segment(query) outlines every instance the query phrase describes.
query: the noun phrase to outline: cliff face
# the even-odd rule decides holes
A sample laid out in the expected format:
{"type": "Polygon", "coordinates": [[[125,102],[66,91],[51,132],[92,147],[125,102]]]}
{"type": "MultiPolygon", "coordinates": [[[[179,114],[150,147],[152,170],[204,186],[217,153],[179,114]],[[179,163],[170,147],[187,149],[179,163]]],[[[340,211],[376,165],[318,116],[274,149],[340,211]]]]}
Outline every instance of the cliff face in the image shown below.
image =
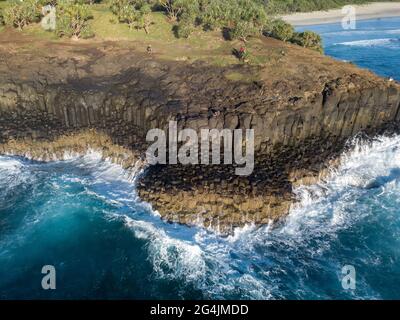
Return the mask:
{"type": "Polygon", "coordinates": [[[346,140],[360,132],[375,134],[390,128],[396,130],[399,119],[400,86],[346,63],[341,63],[307,50],[270,39],[265,39],[261,50],[273,52],[276,57],[262,67],[241,65],[218,67],[202,62],[165,61],[155,55],[142,54],[123,43],[80,44],[52,43],[45,50],[1,40],[0,55],[0,141],[7,152],[7,141],[14,139],[53,140],[70,133],[86,129],[95,129],[108,135],[114,143],[141,152],[146,149],[145,135],[150,128],[167,128],[169,120],[177,120],[179,128],[255,129],[256,166],[250,177],[236,177],[233,166],[205,166],[159,165],[149,168],[139,183],[139,194],[145,200],[150,202],[166,219],[189,224],[198,221],[211,225],[235,226],[247,222],[265,223],[286,213],[292,201],[291,189],[294,181],[311,175],[315,176],[342,151],[346,140]]]}

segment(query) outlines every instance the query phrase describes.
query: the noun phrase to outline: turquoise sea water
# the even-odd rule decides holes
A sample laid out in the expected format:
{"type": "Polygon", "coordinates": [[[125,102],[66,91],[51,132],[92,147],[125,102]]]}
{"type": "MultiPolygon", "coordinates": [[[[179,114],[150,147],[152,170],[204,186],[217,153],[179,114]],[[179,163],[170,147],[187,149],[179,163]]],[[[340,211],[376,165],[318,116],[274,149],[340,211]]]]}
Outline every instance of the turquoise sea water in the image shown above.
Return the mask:
{"type": "Polygon", "coordinates": [[[300,31],[307,30],[314,31],[322,35],[324,41],[325,53],[338,59],[346,61],[350,61],[363,68],[369,69],[382,76],[394,78],[400,80],[400,18],[389,18],[383,19],[361,21],[357,21],[356,30],[343,30],[341,24],[333,24],[302,27],[297,29],[300,31]]]}
{"type": "MultiPolygon", "coordinates": [[[[89,152],[86,156],[53,163],[41,163],[15,157],[0,156],[0,299],[30,298],[51,299],[63,298],[186,299],[214,298],[219,299],[343,299],[367,298],[378,299],[400,298],[400,137],[380,138],[370,145],[354,142],[354,150],[344,155],[342,165],[325,181],[313,186],[296,188],[295,192],[299,199],[299,204],[291,210],[289,217],[278,226],[257,228],[248,226],[225,238],[207,230],[164,223],[150,207],[136,198],[134,178],[115,165],[101,161],[98,154],[89,152]],[[57,273],[56,290],[43,290],[41,286],[41,270],[44,265],[53,265],[57,273]],[[346,265],[353,265],[356,271],[356,290],[345,290],[342,286],[342,268],[346,265]]],[[[340,59],[351,60],[380,74],[400,78],[398,39],[400,35],[400,19],[360,22],[357,30],[343,32],[335,25],[313,27],[323,33],[327,53],[340,59]]]]}

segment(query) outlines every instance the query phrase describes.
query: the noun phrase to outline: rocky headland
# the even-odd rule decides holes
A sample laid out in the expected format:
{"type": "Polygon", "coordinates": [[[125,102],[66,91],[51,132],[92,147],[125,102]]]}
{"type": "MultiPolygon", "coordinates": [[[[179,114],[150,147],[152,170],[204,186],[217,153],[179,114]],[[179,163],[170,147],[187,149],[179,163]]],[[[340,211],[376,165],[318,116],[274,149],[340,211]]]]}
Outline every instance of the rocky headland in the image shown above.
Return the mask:
{"type": "Polygon", "coordinates": [[[344,149],[348,139],[360,133],[373,135],[389,131],[397,131],[400,118],[400,86],[395,82],[384,79],[348,63],[336,61],[313,51],[267,38],[259,39],[259,48],[268,58],[263,64],[253,65],[242,64],[218,65],[201,60],[165,59],[155,51],[152,55],[128,42],[55,42],[18,40],[4,32],[0,37],[0,153],[24,155],[39,160],[52,160],[56,154],[66,150],[84,153],[86,148],[102,149],[105,156],[129,169],[143,163],[144,153],[148,145],[145,140],[146,133],[153,128],[167,128],[169,120],[177,120],[179,128],[255,129],[255,167],[252,175],[245,177],[235,175],[233,166],[223,165],[157,165],[148,167],[138,181],[138,191],[140,198],[152,204],[165,220],[188,224],[200,223],[226,231],[249,222],[263,224],[286,215],[294,200],[292,192],[293,184],[312,181],[322,175],[344,149]]]}

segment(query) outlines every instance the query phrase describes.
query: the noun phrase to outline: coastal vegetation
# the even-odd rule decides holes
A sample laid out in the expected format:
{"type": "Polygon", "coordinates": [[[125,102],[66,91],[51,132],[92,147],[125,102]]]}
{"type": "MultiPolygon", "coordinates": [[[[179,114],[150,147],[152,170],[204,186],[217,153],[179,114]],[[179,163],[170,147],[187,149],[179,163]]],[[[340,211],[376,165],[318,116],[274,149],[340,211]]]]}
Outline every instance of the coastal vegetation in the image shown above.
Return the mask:
{"type": "Polygon", "coordinates": [[[82,38],[87,38],[93,35],[89,22],[89,20],[93,18],[91,11],[88,5],[81,3],[63,1],[58,4],[57,9],[57,21],[55,30],[57,35],[61,37],[65,36],[68,37],[77,39],[82,38]]]}
{"type": "MultiPolygon", "coordinates": [[[[320,37],[312,32],[302,33],[296,33],[291,25],[276,17],[275,13],[269,9],[270,4],[257,0],[109,0],[27,0],[21,1],[7,0],[0,2],[0,24],[20,30],[35,28],[46,13],[41,12],[44,5],[51,6],[56,8],[56,23],[54,28],[49,30],[54,36],[78,39],[82,39],[94,37],[107,38],[130,38],[139,35],[143,39],[164,41],[172,36],[179,39],[201,38],[203,35],[210,34],[228,43],[233,40],[243,43],[238,47],[247,46],[252,39],[265,36],[296,44],[322,52],[322,42],[320,37]]],[[[251,50],[245,50],[250,58],[241,60],[250,63],[258,59],[251,59],[252,54],[251,50]]],[[[38,33],[44,35],[44,31],[37,27],[38,33]]],[[[236,44],[232,43],[233,47],[237,49],[236,44]]]]}
{"type": "Polygon", "coordinates": [[[0,31],[3,25],[4,26],[5,21],[4,20],[3,12],[1,10],[0,13],[0,31]]]}
{"type": "Polygon", "coordinates": [[[128,0],[112,0],[110,6],[110,10],[118,17],[118,22],[123,23],[127,23],[130,29],[136,28],[137,29],[143,29],[148,35],[149,31],[149,26],[151,25],[151,21],[150,17],[151,7],[150,3],[146,1],[128,0]]]}
{"type": "Polygon", "coordinates": [[[5,9],[1,14],[3,23],[7,25],[15,27],[21,30],[26,26],[34,22],[38,22],[40,17],[38,1],[32,0],[26,0],[26,1],[16,4],[10,6],[5,9]]]}

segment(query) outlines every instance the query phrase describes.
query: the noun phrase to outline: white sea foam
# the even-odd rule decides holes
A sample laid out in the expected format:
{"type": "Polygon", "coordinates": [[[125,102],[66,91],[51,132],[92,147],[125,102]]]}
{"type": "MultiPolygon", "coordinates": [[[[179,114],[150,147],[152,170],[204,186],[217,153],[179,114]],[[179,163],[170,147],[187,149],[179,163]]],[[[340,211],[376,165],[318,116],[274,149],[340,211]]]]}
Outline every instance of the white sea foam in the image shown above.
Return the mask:
{"type": "Polygon", "coordinates": [[[5,156],[0,156],[0,186],[5,186],[6,190],[10,190],[18,185],[23,183],[32,178],[30,175],[24,172],[24,166],[23,162],[16,158],[5,156]]]}
{"type": "Polygon", "coordinates": [[[378,39],[362,40],[352,41],[337,43],[335,45],[353,46],[356,47],[387,47],[389,48],[394,47],[398,47],[400,44],[400,39],[396,38],[386,38],[384,39],[378,39]]]}
{"type": "MultiPolygon", "coordinates": [[[[101,155],[93,153],[83,157],[72,158],[62,164],[80,168],[90,172],[90,178],[73,181],[84,184],[87,192],[120,207],[126,206],[128,211],[117,215],[132,232],[133,236],[146,242],[148,258],[152,265],[156,277],[167,279],[179,279],[191,283],[205,293],[206,297],[217,298],[236,296],[239,289],[241,297],[262,299],[277,298],[286,295],[282,290],[283,281],[291,276],[297,284],[306,280],[303,270],[322,266],[316,264],[331,248],[339,231],[349,229],[358,221],[371,214],[371,210],[358,204],[356,212],[354,209],[357,199],[371,188],[378,188],[380,193],[398,192],[399,188],[396,168],[400,168],[400,136],[390,138],[382,137],[371,143],[355,142],[353,150],[343,155],[339,167],[331,170],[330,176],[315,185],[298,187],[294,190],[299,202],[291,208],[290,214],[283,224],[260,227],[250,225],[237,229],[233,235],[223,238],[217,234],[204,229],[173,225],[162,222],[149,206],[138,201],[133,182],[120,166],[101,160],[101,155]]],[[[0,158],[0,168],[17,172],[24,164],[13,158],[0,158]]],[[[331,256],[326,267],[333,268],[333,273],[340,265],[339,257],[331,256]]],[[[366,282],[359,285],[368,289],[372,297],[378,297],[366,282]]],[[[74,175],[67,175],[63,179],[79,179],[74,175]]],[[[379,257],[374,256],[368,263],[374,263],[379,257]]],[[[305,294],[299,289],[298,294],[305,294]]]]}
{"type": "Polygon", "coordinates": [[[400,29],[391,29],[393,30],[388,30],[384,32],[387,34],[400,34],[400,29]]]}
{"type": "Polygon", "coordinates": [[[13,158],[2,156],[0,156],[0,170],[3,172],[8,174],[13,173],[18,173],[20,172],[23,165],[19,160],[13,158]]]}
{"type": "Polygon", "coordinates": [[[165,231],[154,227],[151,223],[142,221],[135,220],[127,216],[123,216],[128,227],[132,229],[136,237],[140,239],[144,239],[148,241],[148,249],[149,257],[153,265],[154,270],[161,278],[182,278],[188,281],[201,280],[205,275],[205,263],[201,249],[198,245],[181,240],[175,239],[167,235],[165,231]]]}
{"type": "Polygon", "coordinates": [[[352,36],[363,36],[384,35],[389,34],[387,35],[396,34],[400,34],[400,29],[395,29],[379,30],[371,28],[371,29],[350,30],[339,31],[327,32],[323,33],[324,36],[333,36],[337,37],[352,36]]]}
{"type": "MultiPolygon", "coordinates": [[[[245,259],[250,259],[255,262],[262,261],[267,258],[277,260],[269,269],[265,268],[256,275],[249,273],[246,277],[242,277],[236,282],[248,281],[249,292],[260,285],[263,289],[258,297],[278,297],[281,293],[278,289],[280,280],[272,275],[279,273],[283,275],[294,270],[294,264],[301,264],[303,269],[321,267],[309,265],[316,262],[309,260],[299,261],[297,256],[302,255],[318,259],[330,251],[340,231],[353,228],[359,221],[373,214],[372,209],[368,206],[357,203],[357,199],[370,189],[370,181],[385,177],[381,182],[382,186],[376,183],[375,187],[382,190],[381,193],[386,193],[393,188],[398,194],[400,176],[397,175],[396,168],[400,168],[400,136],[391,138],[383,137],[371,143],[355,142],[353,150],[343,155],[341,160],[341,164],[338,168],[332,169],[329,177],[317,184],[309,186],[300,186],[294,190],[299,202],[291,208],[291,212],[283,224],[276,226],[270,225],[259,228],[250,225],[236,230],[234,234],[226,239],[217,241],[205,233],[197,238],[197,242],[208,245],[201,246],[209,249],[208,253],[219,257],[218,262],[224,265],[226,270],[230,270],[235,264],[233,260],[228,258],[230,252],[234,252],[245,259]],[[260,274],[268,277],[268,281],[260,281],[260,274]]],[[[367,282],[360,281],[360,286],[373,298],[379,298],[379,294],[369,287],[367,282]]],[[[340,274],[340,267],[343,262],[340,257],[332,256],[329,263],[340,274]]],[[[306,281],[299,274],[296,281],[306,281]]]]}
{"type": "MultiPolygon", "coordinates": [[[[330,178],[316,185],[299,187],[294,191],[300,199],[299,203],[293,207],[289,216],[283,226],[275,228],[271,224],[261,228],[251,225],[236,230],[234,235],[224,239],[213,233],[199,229],[189,240],[183,240],[167,234],[159,225],[150,227],[146,223],[140,228],[150,242],[149,247],[149,256],[153,263],[155,271],[162,277],[183,278],[194,283],[213,297],[225,296],[230,292],[234,293],[238,287],[246,288],[244,295],[249,298],[267,299],[279,296],[279,280],[269,275],[277,272],[284,274],[289,271],[285,269],[295,261],[289,262],[282,257],[275,257],[282,263],[257,272],[252,271],[252,264],[240,266],[244,260],[260,262],[270,255],[268,248],[284,248],[295,251],[302,247],[304,254],[318,257],[330,249],[332,240],[340,229],[350,228],[355,221],[362,218],[363,213],[356,217],[350,216],[349,210],[360,189],[365,188],[372,179],[390,174],[390,170],[400,165],[398,146],[400,146],[400,138],[382,138],[371,144],[356,142],[353,151],[343,155],[340,168],[332,169],[330,178]],[[264,280],[262,274],[269,277],[269,281],[264,280]],[[232,252],[239,257],[232,259],[232,252]],[[315,242],[319,245],[310,245],[315,242]],[[261,246],[263,252],[259,252],[261,246]]],[[[133,227],[131,222],[131,227],[138,229],[137,224],[133,227]]]]}
{"type": "Polygon", "coordinates": [[[361,218],[364,213],[360,212],[356,216],[347,210],[362,192],[371,188],[378,188],[385,187],[385,184],[400,178],[399,170],[400,166],[400,136],[390,138],[382,137],[371,143],[366,143],[362,141],[355,141],[353,149],[341,156],[340,166],[332,170],[328,178],[315,185],[298,187],[293,190],[299,200],[292,208],[290,214],[280,232],[297,235],[301,237],[312,236],[312,229],[316,234],[336,232],[340,228],[350,227],[353,221],[361,218]],[[303,232],[306,228],[309,232],[303,232]]]}

